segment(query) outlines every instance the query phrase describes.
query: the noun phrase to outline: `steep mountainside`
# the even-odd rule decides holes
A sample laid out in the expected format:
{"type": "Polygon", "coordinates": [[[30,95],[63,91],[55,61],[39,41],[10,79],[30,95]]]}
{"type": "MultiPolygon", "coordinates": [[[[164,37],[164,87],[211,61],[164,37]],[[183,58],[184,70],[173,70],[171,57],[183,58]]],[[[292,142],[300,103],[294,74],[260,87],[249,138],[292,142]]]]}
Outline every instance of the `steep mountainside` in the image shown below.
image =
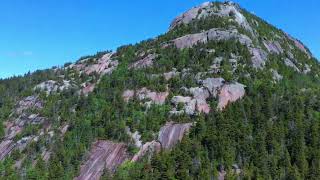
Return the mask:
{"type": "Polygon", "coordinates": [[[74,63],[67,63],[63,66],[29,73],[24,76],[0,80],[0,179],[199,179],[233,179],[238,177],[248,179],[320,179],[320,64],[301,42],[231,2],[208,2],[191,9],[174,19],[167,33],[136,44],[119,47],[115,52],[107,51],[83,57],[74,63]]]}

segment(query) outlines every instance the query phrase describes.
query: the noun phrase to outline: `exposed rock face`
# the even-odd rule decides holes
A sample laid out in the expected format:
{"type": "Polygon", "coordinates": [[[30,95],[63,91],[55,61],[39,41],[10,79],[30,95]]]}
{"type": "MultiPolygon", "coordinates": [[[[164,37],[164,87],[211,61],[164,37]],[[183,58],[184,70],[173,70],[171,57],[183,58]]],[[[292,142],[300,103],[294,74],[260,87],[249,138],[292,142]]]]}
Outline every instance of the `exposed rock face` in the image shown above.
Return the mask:
{"type": "Polygon", "coordinates": [[[15,143],[11,140],[5,140],[1,142],[0,145],[0,160],[3,160],[7,155],[11,153],[11,152],[15,146],[15,143]]]}
{"type": "Polygon", "coordinates": [[[283,76],[279,74],[277,70],[271,69],[270,70],[273,76],[273,80],[275,81],[279,81],[283,79],[283,76]]]}
{"type": "Polygon", "coordinates": [[[126,128],[126,133],[131,137],[134,142],[136,147],[140,148],[142,145],[142,141],[140,140],[141,136],[138,131],[136,131],[133,133],[131,132],[129,127],[126,128]]]}
{"type": "Polygon", "coordinates": [[[186,35],[173,40],[173,44],[179,49],[188,48],[190,48],[194,46],[199,43],[206,43],[211,40],[216,41],[221,41],[230,40],[232,39],[237,40],[243,45],[247,46],[250,53],[251,53],[252,57],[252,61],[253,67],[258,68],[263,68],[268,54],[263,50],[259,47],[255,47],[252,42],[252,41],[248,36],[241,34],[236,30],[238,29],[222,29],[215,28],[199,33],[186,35]]]}
{"type": "Polygon", "coordinates": [[[172,122],[169,122],[159,130],[158,141],[152,140],[154,141],[148,142],[147,142],[140,148],[139,152],[135,154],[131,161],[135,162],[139,160],[143,157],[147,155],[151,156],[155,153],[160,153],[161,149],[165,150],[169,150],[174,147],[177,143],[181,141],[184,135],[188,132],[192,125],[192,123],[177,124],[172,122]]]}
{"type": "Polygon", "coordinates": [[[249,47],[249,50],[252,55],[252,61],[253,67],[258,68],[263,68],[265,64],[265,62],[267,58],[267,53],[260,48],[255,48],[249,47]]]}
{"type": "Polygon", "coordinates": [[[89,93],[93,92],[95,87],[96,83],[84,83],[82,86],[82,88],[80,92],[84,95],[87,96],[89,93]]]}
{"type": "Polygon", "coordinates": [[[153,92],[147,89],[147,88],[143,88],[137,91],[137,95],[139,100],[149,99],[156,104],[163,105],[166,99],[166,97],[170,94],[167,92],[153,92]]]}
{"type": "Polygon", "coordinates": [[[201,5],[193,8],[179,16],[174,19],[170,26],[170,30],[171,30],[178,26],[182,24],[188,24],[192,21],[196,19],[199,19],[204,18],[210,16],[229,17],[233,17],[234,21],[238,23],[241,26],[250,32],[254,32],[244,16],[241,14],[240,9],[235,3],[229,2],[223,4],[217,5],[213,5],[215,4],[210,2],[206,2],[201,5]]]}
{"type": "Polygon", "coordinates": [[[129,102],[130,99],[134,97],[135,92],[132,90],[125,90],[122,95],[123,98],[125,102],[129,102]]]}
{"type": "MultiPolygon", "coordinates": [[[[41,117],[37,114],[28,114],[27,109],[39,109],[43,108],[43,102],[36,96],[28,96],[17,103],[16,107],[13,112],[10,116],[10,120],[6,121],[4,125],[5,125],[5,133],[4,137],[1,141],[0,146],[0,160],[2,160],[8,156],[13,151],[11,150],[17,149],[21,151],[32,141],[36,141],[40,137],[34,136],[23,137],[16,141],[14,138],[28,125],[36,125],[43,124],[47,118],[41,117]]],[[[45,128],[47,127],[42,127],[45,128]]]]}
{"type": "Polygon", "coordinates": [[[44,151],[43,151],[41,155],[42,159],[46,162],[48,162],[51,156],[51,152],[46,150],[44,151]]]}
{"type": "Polygon", "coordinates": [[[93,74],[91,73],[104,74],[110,74],[118,65],[118,61],[116,60],[112,60],[113,53],[108,53],[99,59],[94,59],[93,62],[88,62],[88,59],[83,60],[75,64],[70,65],[69,68],[73,68],[80,72],[80,73],[84,73],[88,75],[93,74]]]}
{"type": "Polygon", "coordinates": [[[286,34],[287,38],[292,41],[294,42],[295,46],[308,56],[310,59],[312,55],[311,54],[303,44],[299,41],[288,34],[286,34]]]}
{"type": "Polygon", "coordinates": [[[272,42],[270,41],[265,41],[264,39],[263,43],[264,45],[270,53],[281,54],[284,52],[284,51],[281,46],[279,42],[277,41],[272,42]]]}
{"type": "Polygon", "coordinates": [[[20,114],[25,110],[34,108],[39,109],[43,108],[43,105],[42,101],[39,100],[38,96],[29,96],[25,98],[20,101],[19,102],[15,110],[17,114],[20,114]]]}
{"type": "Polygon", "coordinates": [[[135,162],[139,160],[143,157],[147,155],[147,154],[151,155],[155,153],[159,153],[161,150],[161,144],[158,142],[154,140],[155,141],[147,142],[140,148],[139,152],[135,154],[131,161],[131,162],[135,162]]]}
{"type": "Polygon", "coordinates": [[[175,106],[171,112],[170,110],[170,114],[179,115],[185,113],[189,115],[193,115],[195,113],[196,107],[196,99],[191,98],[193,97],[186,96],[188,97],[182,96],[174,96],[171,101],[174,106],[175,106]],[[183,105],[183,109],[178,109],[178,107],[181,103],[183,105]]]}
{"type": "MultiPolygon", "coordinates": [[[[188,92],[193,95],[193,99],[191,100],[191,104],[194,104],[195,101],[195,109],[199,112],[209,113],[210,109],[210,106],[207,104],[206,99],[210,97],[208,90],[203,87],[192,87],[194,88],[186,89],[185,87],[185,91],[188,92]]],[[[193,110],[194,112],[194,109],[193,110]]]]}
{"type": "Polygon", "coordinates": [[[210,94],[214,97],[218,97],[217,96],[219,90],[225,82],[226,81],[222,78],[207,78],[207,79],[200,81],[204,87],[205,87],[209,90],[210,94]]]}
{"type": "Polygon", "coordinates": [[[181,72],[176,72],[178,71],[174,68],[172,71],[164,73],[163,75],[164,77],[167,81],[173,78],[174,77],[175,77],[181,74],[179,73],[181,72]]]}
{"type": "Polygon", "coordinates": [[[110,141],[105,141],[99,140],[94,143],[89,154],[89,157],[85,164],[81,166],[80,175],[74,179],[81,180],[96,180],[100,179],[104,169],[106,169],[111,172],[115,172],[116,168],[122,163],[129,158],[125,145],[121,143],[114,143],[110,141]]]}
{"type": "Polygon", "coordinates": [[[248,46],[252,44],[252,40],[247,36],[239,33],[236,29],[224,29],[215,28],[199,33],[186,35],[173,40],[174,45],[179,49],[188,48],[190,48],[199,43],[207,43],[207,42],[212,40],[217,41],[223,41],[233,39],[239,40],[240,43],[248,46]]]}
{"type": "Polygon", "coordinates": [[[289,59],[287,57],[284,61],[285,65],[294,69],[296,72],[300,72],[299,68],[289,59]]]}
{"type": "Polygon", "coordinates": [[[39,84],[34,87],[34,90],[39,90],[44,91],[48,94],[47,95],[53,92],[53,93],[59,91],[57,90],[62,91],[70,89],[73,87],[75,87],[76,86],[69,81],[65,80],[64,80],[60,83],[52,80],[48,80],[48,81],[43,82],[39,84]]]}
{"type": "Polygon", "coordinates": [[[161,128],[159,134],[158,139],[161,144],[162,149],[170,149],[180,141],[181,141],[185,133],[188,132],[192,125],[192,123],[179,124],[175,124],[172,122],[168,122],[166,125],[161,128]]]}
{"type": "Polygon", "coordinates": [[[245,90],[244,88],[245,86],[239,83],[234,83],[232,84],[225,84],[222,88],[220,92],[219,97],[218,107],[217,107],[219,110],[223,110],[230,102],[234,102],[241,98],[245,95],[245,90]]]}
{"type": "Polygon", "coordinates": [[[169,92],[168,91],[164,92],[154,92],[144,87],[136,91],[136,92],[132,90],[125,90],[122,95],[123,99],[127,102],[136,95],[139,101],[149,100],[151,100],[146,102],[147,107],[148,107],[153,103],[159,105],[160,105],[164,104],[166,99],[169,94],[169,92]]]}
{"type": "Polygon", "coordinates": [[[303,72],[305,74],[309,74],[307,73],[311,72],[311,68],[310,65],[306,64],[305,64],[303,72]]]}
{"type": "Polygon", "coordinates": [[[153,65],[153,62],[156,58],[157,57],[156,54],[150,54],[145,57],[137,61],[129,66],[129,69],[133,69],[131,68],[137,69],[149,67],[153,65]]]}
{"type": "Polygon", "coordinates": [[[243,97],[245,93],[244,85],[237,83],[226,84],[224,78],[208,78],[204,80],[199,80],[199,83],[202,84],[201,87],[183,88],[182,89],[193,96],[175,96],[171,99],[171,103],[175,106],[169,113],[175,115],[180,115],[184,113],[189,115],[193,115],[197,112],[201,113],[202,112],[208,114],[211,109],[209,105],[206,100],[210,97],[214,98],[218,97],[218,109],[220,110],[224,109],[229,102],[233,102],[243,97]]]}

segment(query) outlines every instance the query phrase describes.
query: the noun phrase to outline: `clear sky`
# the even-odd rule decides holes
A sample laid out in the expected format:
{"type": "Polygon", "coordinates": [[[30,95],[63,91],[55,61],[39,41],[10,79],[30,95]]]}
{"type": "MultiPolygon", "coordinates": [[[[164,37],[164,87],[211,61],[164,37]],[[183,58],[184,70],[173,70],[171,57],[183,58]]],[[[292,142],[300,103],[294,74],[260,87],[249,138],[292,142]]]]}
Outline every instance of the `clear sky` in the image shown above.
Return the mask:
{"type": "MultiPolygon", "coordinates": [[[[66,62],[75,61],[80,57],[86,55],[93,54],[98,51],[110,49],[114,50],[121,45],[133,43],[165,33],[172,19],[183,12],[192,7],[206,1],[204,0],[139,0],[135,1],[129,0],[114,1],[108,0],[1,0],[0,7],[0,78],[23,74],[29,71],[40,69],[48,68],[55,65],[62,65],[66,62]]],[[[256,14],[281,29],[296,37],[308,46],[316,57],[320,58],[320,15],[319,10],[320,4],[320,0],[310,0],[306,1],[296,0],[234,0],[247,10],[256,14]]]]}

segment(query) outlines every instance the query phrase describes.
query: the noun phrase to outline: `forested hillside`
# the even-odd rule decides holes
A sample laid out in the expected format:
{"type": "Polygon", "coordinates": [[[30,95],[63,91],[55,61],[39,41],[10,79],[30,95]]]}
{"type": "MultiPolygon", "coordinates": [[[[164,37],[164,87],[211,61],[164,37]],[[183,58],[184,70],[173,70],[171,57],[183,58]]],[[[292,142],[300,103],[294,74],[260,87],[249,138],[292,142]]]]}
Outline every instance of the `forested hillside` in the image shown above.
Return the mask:
{"type": "Polygon", "coordinates": [[[320,179],[320,65],[307,48],[299,41],[232,2],[210,2],[191,9],[173,20],[168,32],[153,39],[146,40],[136,44],[119,47],[115,52],[107,51],[83,57],[75,62],[45,70],[41,70],[21,76],[0,80],[0,179],[209,179],[320,179]]]}

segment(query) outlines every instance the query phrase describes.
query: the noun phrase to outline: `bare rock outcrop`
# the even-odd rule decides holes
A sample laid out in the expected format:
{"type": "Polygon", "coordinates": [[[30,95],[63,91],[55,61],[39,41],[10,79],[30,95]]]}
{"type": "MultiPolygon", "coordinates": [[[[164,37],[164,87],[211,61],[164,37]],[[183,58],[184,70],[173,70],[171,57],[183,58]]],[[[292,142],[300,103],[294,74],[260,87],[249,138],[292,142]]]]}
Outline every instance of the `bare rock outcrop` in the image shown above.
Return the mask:
{"type": "Polygon", "coordinates": [[[293,42],[295,46],[308,56],[309,59],[310,57],[311,59],[312,55],[302,43],[298,40],[294,38],[288,34],[286,33],[287,38],[293,42]]]}
{"type": "Polygon", "coordinates": [[[232,40],[237,40],[243,45],[247,46],[248,49],[252,56],[252,61],[253,67],[258,68],[263,68],[267,59],[267,53],[259,47],[254,46],[254,45],[251,39],[247,36],[243,34],[240,34],[237,29],[224,29],[215,28],[199,33],[186,35],[173,40],[172,41],[175,46],[179,49],[190,48],[194,46],[199,43],[204,43],[204,44],[211,40],[216,41],[224,41],[234,39],[232,40]]]}
{"type": "Polygon", "coordinates": [[[150,142],[146,142],[134,156],[131,161],[131,162],[135,162],[138,161],[143,157],[147,155],[153,156],[152,155],[155,153],[159,153],[161,150],[161,144],[158,142],[154,140],[150,142]]]}
{"type": "Polygon", "coordinates": [[[264,67],[265,63],[265,62],[267,59],[267,55],[268,55],[265,51],[260,48],[253,47],[249,47],[249,50],[252,56],[251,60],[252,60],[253,67],[260,69],[264,67]]]}
{"type": "Polygon", "coordinates": [[[180,115],[185,113],[189,115],[193,115],[195,113],[196,107],[196,99],[191,98],[193,97],[185,96],[175,96],[171,99],[171,103],[175,106],[174,107],[170,113],[171,114],[176,115],[180,115]],[[178,109],[180,105],[183,105],[183,109],[178,109]]]}
{"type": "Polygon", "coordinates": [[[108,53],[104,55],[99,59],[85,59],[75,64],[71,64],[68,68],[72,68],[75,69],[81,73],[85,73],[85,74],[89,75],[93,73],[96,73],[101,75],[106,74],[110,74],[118,65],[118,61],[116,60],[112,60],[113,53],[108,53]]]}
{"type": "Polygon", "coordinates": [[[62,80],[62,82],[52,81],[54,80],[49,80],[44,82],[43,82],[39,84],[34,87],[34,90],[38,90],[46,92],[47,94],[48,95],[52,93],[54,93],[58,91],[62,91],[70,89],[73,87],[76,87],[76,85],[70,81],[66,80],[62,80]]]}
{"type": "Polygon", "coordinates": [[[188,132],[192,125],[192,123],[184,123],[180,124],[172,122],[168,122],[159,130],[158,141],[154,140],[150,142],[146,142],[142,147],[141,145],[139,152],[135,154],[131,161],[131,162],[135,162],[139,160],[143,157],[147,155],[150,157],[155,153],[159,153],[162,150],[168,150],[172,149],[175,145],[181,141],[184,135],[188,132]]]}
{"type": "Polygon", "coordinates": [[[179,75],[180,75],[180,71],[179,73],[174,67],[173,70],[169,72],[163,73],[164,78],[168,81],[169,80],[179,75]]]}
{"type": "Polygon", "coordinates": [[[125,102],[129,102],[130,99],[134,97],[135,93],[135,91],[133,90],[125,90],[122,95],[123,98],[125,102]]]}
{"type": "Polygon", "coordinates": [[[274,42],[264,40],[263,43],[264,45],[270,53],[281,54],[284,52],[284,51],[281,46],[279,42],[277,41],[272,41],[274,42]]]}
{"type": "MultiPolygon", "coordinates": [[[[9,120],[4,123],[5,129],[5,134],[3,138],[0,143],[0,160],[5,159],[15,148],[21,151],[32,141],[37,141],[38,136],[30,136],[22,137],[21,139],[15,140],[15,138],[18,134],[22,132],[24,128],[28,125],[40,125],[45,123],[46,119],[37,114],[28,114],[27,110],[32,109],[39,109],[43,108],[43,102],[36,96],[28,96],[17,103],[17,104],[11,115],[9,120]]],[[[44,126],[42,128],[44,129],[48,126],[44,126]]]]}
{"type": "Polygon", "coordinates": [[[81,88],[80,93],[86,96],[90,93],[93,92],[96,85],[96,83],[83,83],[82,86],[82,90],[81,88]]]}
{"type": "Polygon", "coordinates": [[[184,135],[188,132],[192,125],[192,123],[176,124],[172,122],[168,122],[166,125],[161,128],[158,136],[158,140],[161,144],[162,149],[170,149],[180,141],[181,141],[184,135]]]}
{"type": "Polygon", "coordinates": [[[174,106],[170,113],[170,114],[175,115],[180,115],[185,113],[188,115],[193,115],[197,113],[201,113],[202,112],[208,114],[211,109],[209,105],[206,100],[210,97],[217,98],[218,96],[218,105],[217,109],[222,110],[227,106],[229,102],[234,102],[239,99],[243,97],[245,93],[244,85],[237,83],[226,83],[223,78],[208,78],[204,80],[199,80],[201,87],[183,88],[181,89],[193,96],[174,96],[171,100],[171,102],[174,106]]]}
{"type": "Polygon", "coordinates": [[[100,178],[103,173],[104,169],[108,169],[107,170],[112,173],[115,172],[116,168],[120,165],[126,160],[129,159],[129,154],[128,156],[126,145],[122,143],[116,143],[109,141],[99,140],[94,143],[93,144],[89,154],[89,159],[88,157],[87,161],[81,166],[80,175],[74,179],[79,180],[96,180],[100,179],[100,178]]]}
{"type": "Polygon", "coordinates": [[[32,95],[34,96],[29,96],[19,101],[16,108],[15,109],[15,113],[17,114],[21,114],[24,110],[36,108],[34,109],[42,109],[43,107],[43,102],[38,98],[40,97],[36,96],[32,95]]]}
{"type": "Polygon", "coordinates": [[[293,68],[294,71],[299,72],[300,72],[299,68],[289,59],[287,58],[283,60],[285,61],[284,62],[286,66],[293,68]]]}
{"type": "Polygon", "coordinates": [[[245,86],[239,83],[233,83],[231,84],[227,84],[223,85],[221,90],[219,94],[219,100],[218,104],[217,109],[222,110],[231,102],[233,102],[237,101],[237,100],[242,98],[245,94],[245,86]]]}
{"type": "Polygon", "coordinates": [[[217,95],[220,89],[223,85],[225,82],[226,81],[222,78],[208,78],[204,80],[202,80],[200,81],[204,87],[208,89],[210,93],[213,97],[217,97],[217,95]]]}
{"type": "Polygon", "coordinates": [[[305,64],[303,72],[305,74],[309,74],[307,73],[311,72],[311,66],[307,64],[305,64]]]}
{"type": "Polygon", "coordinates": [[[271,69],[270,70],[272,74],[272,77],[275,82],[279,81],[283,79],[283,76],[279,74],[277,70],[271,69]]]}
{"type": "Polygon", "coordinates": [[[154,92],[144,87],[135,91],[131,90],[125,90],[122,95],[123,99],[127,102],[135,96],[136,96],[139,101],[142,101],[147,100],[146,104],[148,108],[152,103],[159,105],[163,105],[164,104],[166,99],[169,94],[169,92],[168,91],[164,92],[154,92]]]}
{"type": "Polygon", "coordinates": [[[156,54],[148,54],[148,55],[139,60],[138,60],[129,66],[129,69],[139,69],[149,67],[153,65],[153,63],[157,56],[156,54]]]}
{"type": "Polygon", "coordinates": [[[139,148],[142,146],[142,141],[140,140],[141,136],[138,131],[134,131],[136,132],[132,133],[129,127],[126,128],[126,134],[127,132],[128,136],[130,136],[134,142],[135,146],[139,148]]]}
{"type": "Polygon", "coordinates": [[[209,16],[230,17],[232,17],[234,21],[247,30],[252,33],[253,31],[250,25],[247,20],[243,15],[240,10],[239,6],[234,3],[230,2],[215,5],[214,3],[210,2],[206,2],[198,6],[193,8],[182,14],[174,19],[170,26],[170,30],[171,30],[178,26],[182,24],[188,24],[192,21],[198,19],[205,18],[209,16]]]}
{"type": "Polygon", "coordinates": [[[252,45],[252,40],[247,36],[239,33],[237,29],[228,29],[215,28],[199,33],[186,35],[173,40],[174,45],[179,49],[188,48],[190,48],[199,43],[207,43],[207,42],[212,40],[217,41],[223,41],[232,39],[239,40],[240,43],[247,46],[252,45]]]}
{"type": "Polygon", "coordinates": [[[2,160],[8,155],[9,155],[14,148],[15,146],[15,142],[14,144],[13,140],[9,140],[9,139],[7,140],[3,140],[0,144],[0,160],[2,160]]]}

